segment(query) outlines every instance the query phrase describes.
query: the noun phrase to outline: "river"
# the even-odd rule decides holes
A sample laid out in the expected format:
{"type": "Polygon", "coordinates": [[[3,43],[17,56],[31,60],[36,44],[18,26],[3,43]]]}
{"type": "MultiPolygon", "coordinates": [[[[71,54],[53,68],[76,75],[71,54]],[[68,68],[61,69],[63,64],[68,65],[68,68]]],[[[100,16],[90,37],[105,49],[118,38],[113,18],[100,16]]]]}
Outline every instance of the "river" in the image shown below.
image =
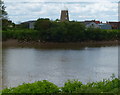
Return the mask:
{"type": "Polygon", "coordinates": [[[59,86],[63,86],[64,82],[65,82],[69,79],[76,79],[84,83],[91,82],[99,81],[101,80],[110,78],[111,75],[114,74],[118,77],[118,47],[116,46],[109,46],[104,47],[86,47],[74,49],[70,48],[60,49],[62,48],[52,49],[48,49],[29,47],[11,47],[3,48],[2,58],[3,56],[2,65],[2,70],[3,75],[2,79],[3,87],[12,87],[17,86],[25,82],[32,82],[42,80],[47,80],[54,83],[59,86]]]}

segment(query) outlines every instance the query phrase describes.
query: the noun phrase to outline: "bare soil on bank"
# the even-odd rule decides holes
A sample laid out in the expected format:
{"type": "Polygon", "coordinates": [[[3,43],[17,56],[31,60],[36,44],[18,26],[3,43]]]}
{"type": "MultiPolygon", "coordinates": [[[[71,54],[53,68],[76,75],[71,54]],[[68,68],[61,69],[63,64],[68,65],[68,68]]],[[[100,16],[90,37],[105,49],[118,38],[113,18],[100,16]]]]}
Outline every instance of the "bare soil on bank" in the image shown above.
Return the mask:
{"type": "Polygon", "coordinates": [[[72,47],[70,48],[74,47],[72,48],[77,47],[95,47],[99,46],[97,47],[102,46],[117,46],[118,45],[118,41],[117,40],[115,41],[95,41],[81,42],[66,42],[68,43],[64,42],[66,43],[51,42],[43,42],[45,43],[32,41],[30,42],[20,42],[17,40],[10,39],[12,40],[3,41],[2,43],[2,47],[6,47],[10,46],[15,47],[34,47],[49,48],[63,48],[72,47]]]}

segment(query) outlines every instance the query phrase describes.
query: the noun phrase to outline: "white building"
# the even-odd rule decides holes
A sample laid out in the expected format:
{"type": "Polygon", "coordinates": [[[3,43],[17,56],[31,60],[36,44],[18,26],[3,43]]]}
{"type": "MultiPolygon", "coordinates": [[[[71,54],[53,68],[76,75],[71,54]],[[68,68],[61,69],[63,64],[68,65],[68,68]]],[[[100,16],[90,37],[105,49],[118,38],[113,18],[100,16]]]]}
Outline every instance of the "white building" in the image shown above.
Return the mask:
{"type": "Polygon", "coordinates": [[[84,23],[88,29],[90,27],[95,28],[100,28],[99,25],[94,22],[84,22],[84,23]]]}

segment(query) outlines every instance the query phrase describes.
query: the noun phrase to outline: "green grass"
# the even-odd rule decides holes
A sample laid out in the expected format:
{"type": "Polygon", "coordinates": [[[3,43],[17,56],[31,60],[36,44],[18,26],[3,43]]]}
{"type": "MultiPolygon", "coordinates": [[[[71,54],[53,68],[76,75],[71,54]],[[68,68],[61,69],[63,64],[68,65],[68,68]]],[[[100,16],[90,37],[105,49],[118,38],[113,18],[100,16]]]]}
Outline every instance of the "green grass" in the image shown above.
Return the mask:
{"type": "Polygon", "coordinates": [[[85,84],[81,84],[83,83],[77,80],[69,80],[66,82],[65,82],[63,87],[59,87],[52,83],[46,80],[41,81],[37,81],[33,83],[25,83],[21,85],[20,85],[17,87],[7,88],[2,90],[3,95],[4,94],[9,93],[15,94],[13,93],[21,93],[19,94],[26,93],[31,93],[33,94],[38,93],[42,93],[46,94],[47,93],[52,94],[50,93],[57,95],[55,94],[62,93],[60,94],[81,93],[105,93],[109,94],[110,93],[116,95],[120,95],[119,92],[120,94],[120,79],[116,78],[112,78],[114,79],[109,80],[111,79],[104,80],[106,79],[102,80],[104,81],[94,82],[85,84]]]}

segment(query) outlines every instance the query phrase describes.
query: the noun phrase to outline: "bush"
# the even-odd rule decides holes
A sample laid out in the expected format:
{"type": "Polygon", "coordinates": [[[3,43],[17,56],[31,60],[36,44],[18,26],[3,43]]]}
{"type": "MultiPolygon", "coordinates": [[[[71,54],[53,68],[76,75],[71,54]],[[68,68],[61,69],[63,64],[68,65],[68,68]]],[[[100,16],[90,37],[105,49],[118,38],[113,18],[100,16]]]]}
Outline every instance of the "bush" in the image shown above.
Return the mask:
{"type": "Polygon", "coordinates": [[[11,88],[7,89],[9,88],[7,88],[2,91],[3,95],[5,93],[34,93],[32,94],[37,93],[58,93],[59,92],[59,88],[54,84],[48,81],[44,80],[43,81],[39,81],[32,83],[24,83],[24,84],[17,87],[11,88]]]}
{"type": "Polygon", "coordinates": [[[109,80],[105,80],[98,82],[94,82],[85,84],[85,85],[78,81],[69,81],[66,83],[65,84],[63,88],[62,86],[62,91],[65,93],[118,93],[118,92],[120,88],[120,80],[116,78],[111,81],[108,79],[109,80]]]}
{"type": "Polygon", "coordinates": [[[67,80],[69,81],[65,83],[64,86],[65,87],[62,87],[63,94],[64,93],[76,93],[76,91],[79,87],[80,89],[83,84],[79,81],[71,80],[67,80]]]}
{"type": "Polygon", "coordinates": [[[12,93],[12,94],[17,93],[15,94],[20,93],[32,93],[34,94],[39,93],[43,93],[43,94],[47,93],[56,94],[60,93],[64,94],[68,94],[68,95],[72,93],[98,93],[97,95],[100,93],[106,93],[108,95],[108,93],[114,94],[116,95],[120,95],[120,79],[116,78],[115,78],[111,80],[107,79],[109,80],[104,80],[99,82],[95,82],[84,84],[83,85],[80,81],[74,80],[69,80],[65,83],[63,87],[58,87],[54,84],[50,82],[45,80],[41,81],[39,81],[32,83],[24,83],[24,84],[17,87],[3,89],[2,92],[3,94],[12,93]]]}
{"type": "Polygon", "coordinates": [[[11,30],[3,31],[2,32],[2,40],[4,41],[10,39],[17,39],[19,41],[35,41],[39,39],[39,36],[37,31],[28,29],[20,29],[22,30],[18,29],[20,30],[16,29],[9,29],[11,30]]]}

